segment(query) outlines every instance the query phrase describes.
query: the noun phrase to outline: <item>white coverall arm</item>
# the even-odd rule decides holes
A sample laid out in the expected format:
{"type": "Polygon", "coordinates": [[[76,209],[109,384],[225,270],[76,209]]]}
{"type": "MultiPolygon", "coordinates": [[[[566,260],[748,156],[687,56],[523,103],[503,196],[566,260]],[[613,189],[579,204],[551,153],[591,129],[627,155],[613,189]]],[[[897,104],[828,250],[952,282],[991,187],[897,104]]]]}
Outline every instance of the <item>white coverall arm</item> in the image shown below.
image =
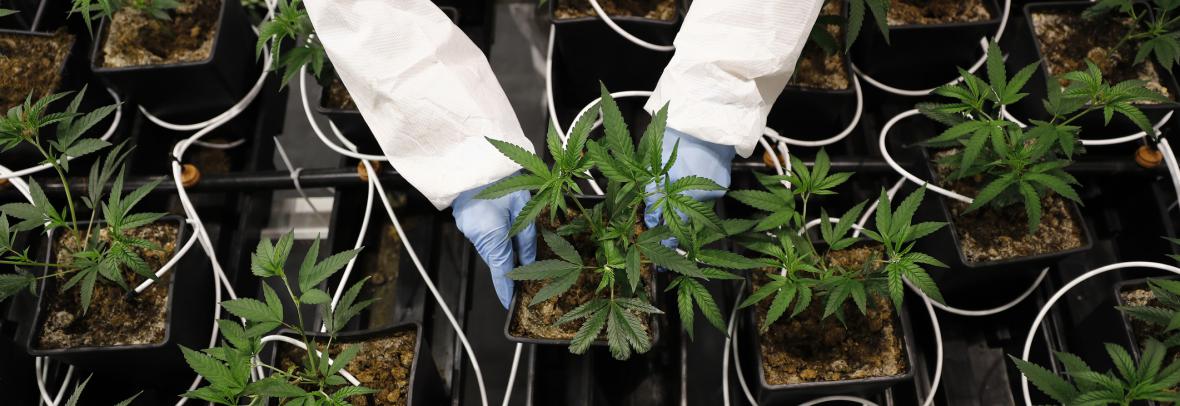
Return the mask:
{"type": "Polygon", "coordinates": [[[514,173],[520,167],[501,154],[483,137],[502,140],[532,150],[532,143],[525,137],[518,121],[484,54],[437,6],[428,0],[306,0],[307,11],[335,69],[393,167],[439,209],[447,207],[461,192],[491,183],[514,173]]]}
{"type": "Polygon", "coordinates": [[[707,142],[735,146],[738,154],[749,157],[763,132],[768,114],[789,80],[823,4],[822,0],[694,0],[674,43],[676,51],[644,109],[653,113],[665,104],[669,103],[668,126],[707,142]]]}

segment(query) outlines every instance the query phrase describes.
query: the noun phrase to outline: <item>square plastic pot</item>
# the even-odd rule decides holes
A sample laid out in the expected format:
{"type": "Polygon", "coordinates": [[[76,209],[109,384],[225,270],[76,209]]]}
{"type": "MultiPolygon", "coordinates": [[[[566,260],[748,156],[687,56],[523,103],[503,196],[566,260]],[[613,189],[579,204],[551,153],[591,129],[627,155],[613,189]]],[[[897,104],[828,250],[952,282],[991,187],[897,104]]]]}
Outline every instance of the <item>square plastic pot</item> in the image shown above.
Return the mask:
{"type": "MultiPolygon", "coordinates": [[[[830,395],[851,395],[870,396],[895,385],[912,379],[916,364],[914,338],[908,312],[904,310],[894,312],[894,322],[900,329],[903,349],[906,353],[906,372],[901,375],[837,381],[824,381],[782,385],[772,385],[766,381],[762,354],[760,348],[762,338],[755,319],[755,309],[749,308],[742,312],[738,341],[741,346],[738,350],[742,360],[743,370],[748,382],[757,384],[755,395],[759,405],[777,405],[798,404],[807,400],[830,395]],[[757,380],[752,380],[753,374],[757,375],[757,380]]],[[[750,293],[751,285],[747,282],[746,295],[750,293]]]]}
{"type": "MultiPolygon", "coordinates": [[[[1080,14],[1094,3],[1088,1],[1054,1],[1028,4],[1024,6],[1024,17],[1021,25],[1015,32],[1019,40],[1012,50],[1009,66],[1010,72],[1037,61],[1043,61],[1024,89],[1030,94],[1013,107],[1025,122],[1029,118],[1046,119],[1050,117],[1042,102],[1047,96],[1047,79],[1051,77],[1045,62],[1046,58],[1042,50],[1042,46],[1036,37],[1032,20],[1032,15],[1039,12],[1063,12],[1080,14]]],[[[1074,123],[1081,126],[1083,138],[1102,138],[1126,135],[1141,131],[1131,121],[1120,115],[1116,114],[1109,126],[1105,124],[1101,113],[1091,113],[1074,123]]],[[[1158,65],[1152,58],[1145,62],[1152,64],[1160,77],[1161,84],[1167,88],[1173,97],[1180,97],[1180,87],[1172,74],[1158,65]]],[[[1154,104],[1152,105],[1136,105],[1155,124],[1166,114],[1175,108],[1175,104],[1154,104]]],[[[1129,154],[1140,143],[1125,143],[1126,148],[1118,148],[1129,154]]],[[[1099,152],[1110,151],[1110,147],[1092,148],[1090,152],[1099,152]]],[[[1143,4],[1138,4],[1148,12],[1152,12],[1143,4]]]]}
{"type": "Polygon", "coordinates": [[[94,73],[126,99],[129,105],[140,105],[156,116],[163,118],[204,119],[211,114],[221,113],[238,102],[248,91],[260,74],[261,60],[255,58],[254,47],[256,38],[239,1],[223,0],[210,56],[202,61],[111,68],[102,66],[103,46],[108,38],[110,19],[103,19],[98,28],[98,37],[91,50],[90,68],[94,73]]]}
{"type": "MultiPolygon", "coordinates": [[[[1113,289],[1113,295],[1115,306],[1124,306],[1128,305],[1121,296],[1121,292],[1137,289],[1149,289],[1148,279],[1175,280],[1180,279],[1180,277],[1174,276],[1164,276],[1155,278],[1144,278],[1128,280],[1123,281],[1116,284],[1113,289]]],[[[1141,358],[1142,348],[1140,348],[1140,340],[1144,337],[1137,337],[1133,329],[1131,318],[1125,313],[1118,311],[1122,322],[1122,326],[1126,332],[1127,342],[1130,344],[1128,350],[1138,360],[1141,358]]]]}
{"type": "MultiPolygon", "coordinates": [[[[407,331],[415,331],[414,359],[410,371],[405,406],[432,406],[441,405],[445,403],[444,389],[442,381],[431,355],[430,344],[423,338],[427,333],[418,322],[408,322],[377,329],[341,332],[337,334],[335,344],[354,344],[377,340],[388,337],[396,333],[407,331]]],[[[319,342],[325,341],[329,338],[328,334],[317,332],[304,332],[306,336],[312,340],[319,342]]],[[[279,352],[277,348],[288,344],[278,343],[270,361],[273,367],[277,362],[279,352]]],[[[296,332],[289,330],[282,330],[279,334],[291,337],[297,336],[296,332]]],[[[278,405],[278,400],[271,400],[271,405],[278,405]]],[[[366,350],[362,347],[362,353],[366,350]]]]}
{"type": "Polygon", "coordinates": [[[40,14],[40,10],[51,1],[35,0],[4,0],[0,2],[0,8],[3,8],[17,11],[18,13],[4,17],[0,17],[0,29],[23,30],[28,30],[33,26],[34,22],[40,14]]]}
{"type": "MultiPolygon", "coordinates": [[[[1068,250],[1000,260],[980,262],[969,261],[962,249],[957,228],[952,220],[949,198],[928,190],[925,201],[919,207],[916,221],[943,221],[948,225],[919,241],[921,251],[933,256],[948,265],[948,269],[934,268],[930,274],[937,281],[945,296],[958,296],[971,297],[973,292],[978,293],[982,287],[995,286],[1016,287],[1022,290],[1037,277],[1042,269],[1056,263],[1065,257],[1092,249],[1094,239],[1092,231],[1075,202],[1067,201],[1070,214],[1080,227],[1084,241],[1082,246],[1068,250]]],[[[919,176],[932,182],[936,176],[928,148],[922,148],[922,172],[919,176]]],[[[1001,295],[993,291],[992,295],[1001,295]]]]}
{"type": "MultiPolygon", "coordinates": [[[[673,53],[649,50],[641,47],[620,36],[596,16],[565,19],[558,19],[554,13],[562,2],[586,0],[549,0],[549,14],[554,30],[553,71],[552,76],[555,107],[563,125],[571,125],[573,118],[582,107],[600,96],[599,81],[613,91],[654,89],[664,69],[671,59],[673,53]]],[[[677,0],[681,10],[675,19],[668,21],[628,16],[612,16],[612,21],[626,31],[650,43],[662,45],[671,45],[683,19],[684,4],[677,0]]]]}
{"type": "Polygon", "coordinates": [[[993,18],[987,20],[971,22],[958,22],[939,24],[914,24],[889,27],[889,42],[882,36],[874,18],[866,17],[860,34],[850,53],[855,63],[860,70],[875,79],[891,86],[909,89],[924,89],[942,85],[958,77],[957,68],[970,68],[983,54],[979,39],[993,37],[999,29],[1001,10],[996,0],[981,0],[993,18]]]}
{"type": "MultiPolygon", "coordinates": [[[[103,371],[144,378],[150,380],[162,374],[183,373],[188,370],[178,345],[194,348],[206,348],[211,331],[213,299],[212,273],[196,255],[179,261],[169,273],[171,277],[167,285],[168,293],[164,338],[161,342],[149,344],[51,349],[38,349],[36,342],[42,331],[42,324],[47,315],[48,298],[57,292],[56,278],[45,278],[38,295],[32,328],[27,340],[28,353],[33,356],[44,356],[76,366],[99,372],[103,371]]],[[[175,223],[178,227],[176,243],[177,251],[191,233],[183,219],[178,216],[166,216],[158,222],[175,223]]],[[[54,242],[47,242],[52,253],[54,242]]],[[[153,289],[162,288],[154,285],[153,289]]]]}

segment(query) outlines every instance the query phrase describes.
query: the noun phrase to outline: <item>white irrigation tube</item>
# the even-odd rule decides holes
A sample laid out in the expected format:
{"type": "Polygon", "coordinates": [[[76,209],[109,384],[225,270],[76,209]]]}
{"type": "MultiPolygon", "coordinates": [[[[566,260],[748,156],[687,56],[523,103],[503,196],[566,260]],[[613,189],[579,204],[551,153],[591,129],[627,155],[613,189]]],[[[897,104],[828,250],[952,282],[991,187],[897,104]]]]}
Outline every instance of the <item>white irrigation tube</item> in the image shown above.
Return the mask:
{"type": "MultiPolygon", "coordinates": [[[[1103,273],[1125,268],[1150,268],[1180,274],[1180,268],[1173,266],[1154,262],[1138,261],[1111,264],[1092,270],[1072,280],[1056,291],[1042,306],[1027,333],[1021,356],[1021,360],[1028,361],[1031,350],[1032,342],[1043,320],[1054,304],[1058,301],[1071,289],[1084,281],[1103,273]]],[[[1028,379],[1025,375],[1021,373],[1021,382],[1023,398],[1026,405],[1032,405],[1028,379]]]]}
{"type": "Polygon", "coordinates": [[[643,40],[631,34],[617,25],[598,3],[597,0],[588,0],[600,19],[614,31],[625,39],[639,46],[653,51],[662,52],[671,52],[675,51],[675,47],[671,45],[657,45],[643,40]]]}
{"type": "MultiPolygon", "coordinates": [[[[306,66],[302,66],[300,72],[299,87],[301,103],[309,124],[313,131],[322,143],[337,153],[352,158],[369,161],[388,161],[389,159],[383,155],[379,155],[365,154],[347,150],[337,145],[328,138],[316,123],[309,106],[306,88],[306,76],[307,78],[306,66]]],[[[334,123],[329,120],[330,124],[334,127],[334,123]]]]}
{"type": "MultiPolygon", "coordinates": [[[[1146,132],[1141,131],[1133,134],[1111,138],[1101,139],[1079,139],[1078,141],[1085,146],[1103,146],[1131,142],[1143,139],[1147,136],[1146,132]]],[[[1162,127],[1168,123],[1173,115],[1173,111],[1169,110],[1161,119],[1161,120],[1153,125],[1154,130],[1159,133],[1162,127]]],[[[1000,110],[1004,118],[1016,124],[1021,128],[1027,128],[1027,125],[1005,110],[1000,110]]]]}
{"type": "MultiPolygon", "coordinates": [[[[176,251],[168,261],[156,271],[155,275],[157,279],[163,277],[172,267],[176,265],[179,261],[191,248],[197,240],[195,234],[184,243],[180,250],[176,251]]],[[[154,279],[147,279],[134,289],[134,293],[137,294],[142,293],[145,289],[149,287],[154,283],[154,279]]]]}
{"type": "Polygon", "coordinates": [[[501,405],[505,406],[509,405],[516,377],[522,350],[522,343],[516,343],[515,350],[510,370],[509,377],[506,387],[505,394],[501,405]]]}
{"type": "Polygon", "coordinates": [[[782,136],[772,129],[766,128],[766,135],[779,142],[802,147],[821,147],[833,144],[842,140],[852,133],[856,128],[860,121],[863,113],[864,106],[863,93],[859,79],[854,75],[852,78],[853,87],[856,97],[856,105],[853,119],[850,122],[845,128],[835,135],[826,139],[811,141],[813,140],[798,140],[782,136]]]}
{"type": "Polygon", "coordinates": [[[240,139],[231,142],[223,143],[217,143],[213,142],[201,141],[194,142],[195,145],[207,148],[216,149],[226,150],[230,149],[235,148],[245,143],[246,139],[240,139]]]}
{"type": "MultiPolygon", "coordinates": [[[[115,132],[122,118],[122,102],[117,93],[110,89],[106,89],[109,94],[114,98],[116,107],[114,117],[111,124],[103,135],[97,138],[106,142],[115,132]]],[[[50,163],[45,163],[23,169],[12,171],[9,173],[0,174],[0,179],[9,179],[26,176],[52,167],[50,163]]],[[[68,161],[75,158],[67,156],[63,158],[68,161]]]]}
{"type": "Polygon", "coordinates": [[[881,131],[878,145],[881,153],[887,164],[904,177],[920,185],[924,185],[928,189],[947,197],[955,199],[969,204],[973,202],[973,199],[951,191],[930,183],[918,177],[907,171],[894,161],[886,146],[886,138],[889,132],[896,123],[903,119],[921,114],[917,109],[911,109],[895,116],[888,121],[881,131]]]}
{"type": "Polygon", "coordinates": [[[48,357],[35,357],[35,368],[34,372],[39,391],[40,397],[39,401],[51,406],[57,406],[62,399],[72,377],[75,368],[71,365],[67,368],[67,373],[56,395],[51,398],[46,385],[47,375],[47,366],[43,365],[43,361],[49,361],[48,357]]]}
{"type": "Polygon", "coordinates": [[[857,403],[866,406],[880,406],[877,404],[869,400],[862,398],[850,396],[837,395],[835,396],[827,396],[811,400],[801,404],[798,406],[812,406],[824,403],[837,401],[857,403]]]}
{"type": "Polygon", "coordinates": [[[304,169],[301,167],[298,168],[294,167],[285,149],[280,141],[278,136],[272,136],[278,152],[282,161],[289,172],[289,176],[297,192],[311,209],[315,215],[323,221],[327,222],[328,220],[317,208],[303,188],[299,179],[300,172],[304,169]]]}
{"type": "MultiPolygon", "coordinates": [[[[281,342],[299,347],[304,350],[308,350],[306,344],[301,341],[282,335],[269,335],[261,338],[261,343],[276,342],[281,342]]],[[[354,386],[361,386],[360,381],[345,369],[341,368],[338,372],[354,386]]],[[[316,356],[322,356],[322,352],[315,349],[311,350],[315,352],[316,356]]],[[[327,361],[329,365],[333,364],[335,362],[329,357],[327,361]]]]}
{"type": "MultiPolygon", "coordinates": [[[[883,83],[862,72],[855,63],[849,63],[856,75],[862,77],[865,81],[881,90],[898,95],[916,97],[925,96],[935,91],[937,87],[928,89],[918,90],[911,90],[896,88],[883,83]]],[[[1003,36],[1010,13],[1011,5],[1011,0],[1005,0],[1004,5],[997,32],[992,41],[998,43],[1003,36]]],[[[983,54],[967,71],[973,74],[986,63],[989,40],[985,37],[979,40],[983,50],[983,54]]],[[[948,83],[953,84],[962,80],[962,76],[948,83]]]]}
{"type": "Polygon", "coordinates": [[[551,125],[560,130],[564,128],[560,123],[556,110],[552,76],[553,64],[553,57],[556,25],[550,24],[549,39],[547,49],[546,70],[545,75],[547,110],[550,117],[551,125]]]}

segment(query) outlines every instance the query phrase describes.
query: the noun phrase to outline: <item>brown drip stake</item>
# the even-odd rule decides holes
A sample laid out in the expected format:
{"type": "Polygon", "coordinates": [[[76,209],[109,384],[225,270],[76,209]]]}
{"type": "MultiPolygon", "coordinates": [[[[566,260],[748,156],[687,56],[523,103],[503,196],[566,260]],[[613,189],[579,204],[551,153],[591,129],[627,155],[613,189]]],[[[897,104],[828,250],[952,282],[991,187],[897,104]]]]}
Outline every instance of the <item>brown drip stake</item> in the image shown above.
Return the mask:
{"type": "Polygon", "coordinates": [[[183,186],[187,188],[195,185],[201,180],[201,174],[198,168],[194,165],[186,163],[182,165],[181,182],[183,186]]]}
{"type": "MultiPolygon", "coordinates": [[[[358,162],[357,167],[358,176],[364,181],[369,182],[368,172],[364,164],[364,160],[360,162],[358,162]]],[[[381,161],[371,161],[374,171],[379,172],[381,169],[381,161]]]]}
{"type": "Polygon", "coordinates": [[[765,150],[762,157],[763,163],[769,168],[775,168],[776,166],[777,155],[773,152],[769,150],[765,150]]]}
{"type": "Polygon", "coordinates": [[[1148,169],[1157,168],[1163,159],[1163,154],[1158,150],[1143,144],[1137,150],[1135,156],[1135,160],[1137,164],[1144,168],[1148,169]]]}

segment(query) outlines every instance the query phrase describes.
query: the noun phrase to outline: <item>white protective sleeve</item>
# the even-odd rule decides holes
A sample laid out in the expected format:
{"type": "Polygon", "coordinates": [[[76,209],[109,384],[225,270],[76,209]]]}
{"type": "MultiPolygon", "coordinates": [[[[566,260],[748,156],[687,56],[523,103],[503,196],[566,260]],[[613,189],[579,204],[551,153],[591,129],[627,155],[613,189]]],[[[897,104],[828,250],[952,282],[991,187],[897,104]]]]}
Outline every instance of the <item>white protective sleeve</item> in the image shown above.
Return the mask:
{"type": "Polygon", "coordinates": [[[669,107],[668,126],[703,140],[719,144],[735,146],[738,154],[747,157],[751,154],[764,130],[767,116],[792,75],[797,61],[823,5],[823,0],[694,0],[674,43],[676,51],[644,109],[654,113],[666,103],[669,107]]]}
{"type": "Polygon", "coordinates": [[[520,167],[497,151],[484,137],[499,139],[532,150],[532,143],[525,137],[515,114],[483,52],[430,0],[305,0],[308,13],[334,67],[393,167],[439,209],[447,207],[461,192],[487,184],[510,175],[520,167]]]}

